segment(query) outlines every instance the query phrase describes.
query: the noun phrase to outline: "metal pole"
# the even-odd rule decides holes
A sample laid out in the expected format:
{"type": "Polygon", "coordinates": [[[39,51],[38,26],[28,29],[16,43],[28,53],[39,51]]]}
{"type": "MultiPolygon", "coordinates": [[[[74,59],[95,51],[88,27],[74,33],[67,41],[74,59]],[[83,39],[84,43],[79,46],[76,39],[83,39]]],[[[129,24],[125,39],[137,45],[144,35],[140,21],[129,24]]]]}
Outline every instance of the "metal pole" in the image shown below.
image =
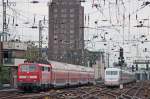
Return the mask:
{"type": "Polygon", "coordinates": [[[43,30],[42,25],[42,20],[39,20],[39,58],[43,57],[42,56],[42,28],[43,30]]]}
{"type": "Polygon", "coordinates": [[[121,90],[123,86],[122,83],[122,62],[120,66],[121,71],[120,76],[120,85],[121,83],[120,88],[121,90]]]}
{"type": "Polygon", "coordinates": [[[122,49],[124,48],[120,48],[120,70],[121,68],[120,77],[120,89],[123,89],[122,76],[122,72],[123,60],[123,50],[122,49]]]}
{"type": "Polygon", "coordinates": [[[108,53],[108,69],[109,67],[109,51],[108,53]]]}
{"type": "Polygon", "coordinates": [[[4,41],[6,40],[7,42],[7,34],[4,34],[7,32],[7,28],[6,17],[6,2],[3,0],[2,0],[3,10],[3,27],[2,36],[0,36],[0,42],[1,40],[4,41]],[[6,39],[5,37],[6,35],[6,39]]]}

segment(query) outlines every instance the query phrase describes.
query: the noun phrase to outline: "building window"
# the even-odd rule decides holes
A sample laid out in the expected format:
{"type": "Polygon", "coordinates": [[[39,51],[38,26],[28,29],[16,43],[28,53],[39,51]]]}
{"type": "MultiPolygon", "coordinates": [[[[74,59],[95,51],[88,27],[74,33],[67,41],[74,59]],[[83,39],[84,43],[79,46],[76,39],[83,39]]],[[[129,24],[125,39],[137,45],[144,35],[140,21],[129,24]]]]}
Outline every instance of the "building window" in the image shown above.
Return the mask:
{"type": "Polygon", "coordinates": [[[74,45],[72,44],[71,43],[70,48],[74,48],[74,45]]]}
{"type": "Polygon", "coordinates": [[[67,16],[67,14],[62,14],[61,17],[66,18],[67,16]]]}
{"type": "Polygon", "coordinates": [[[62,31],[63,34],[66,34],[66,30],[64,28],[62,31]]]}
{"type": "Polygon", "coordinates": [[[65,25],[63,24],[61,24],[61,29],[65,29],[65,25]]]}
{"type": "Polygon", "coordinates": [[[56,9],[54,9],[54,12],[57,13],[59,11],[56,9]]]}
{"type": "Polygon", "coordinates": [[[58,28],[58,26],[56,25],[54,25],[54,29],[57,30],[58,28]]]}
{"type": "Polygon", "coordinates": [[[75,2],[71,2],[70,0],[69,5],[71,5],[75,2]]]}
{"type": "Polygon", "coordinates": [[[70,39],[74,39],[74,35],[70,35],[70,39]]]}
{"type": "Polygon", "coordinates": [[[58,37],[58,35],[54,35],[54,39],[57,39],[58,37]]]}
{"type": "Polygon", "coordinates": [[[78,1],[75,3],[78,5],[80,5],[80,2],[78,1]]]}
{"type": "Polygon", "coordinates": [[[73,18],[74,16],[74,14],[70,14],[70,17],[73,18]]]}
{"type": "Polygon", "coordinates": [[[70,13],[73,13],[74,11],[74,9],[70,9],[70,13]]]}
{"type": "Polygon", "coordinates": [[[67,11],[67,9],[62,9],[61,11],[62,13],[66,13],[67,11]]]}
{"type": "Polygon", "coordinates": [[[66,5],[68,3],[63,1],[62,4],[62,5],[66,5]]]}
{"type": "Polygon", "coordinates": [[[57,54],[59,52],[56,50],[54,50],[54,54],[57,54]]]}
{"type": "Polygon", "coordinates": [[[74,19],[70,19],[70,23],[74,23],[74,19]]]}
{"type": "Polygon", "coordinates": [[[58,46],[56,45],[54,45],[54,49],[58,49],[58,46]]]}
{"type": "Polygon", "coordinates": [[[70,25],[70,29],[72,29],[73,31],[74,27],[74,24],[71,23],[70,25]]]}
{"type": "Polygon", "coordinates": [[[74,30],[70,30],[70,34],[74,34],[74,30]]]}
{"type": "Polygon", "coordinates": [[[65,48],[63,44],[60,44],[60,48],[65,48]]]}
{"type": "Polygon", "coordinates": [[[71,39],[70,42],[71,44],[74,43],[74,39],[71,39]]]}
{"type": "Polygon", "coordinates": [[[54,38],[54,44],[57,44],[58,43],[56,38],[55,40],[54,38]]]}
{"type": "Polygon", "coordinates": [[[54,14],[54,18],[57,18],[59,16],[56,14],[54,14]]]}
{"type": "Polygon", "coordinates": [[[66,23],[66,19],[62,19],[62,22],[63,24],[66,23]]]}
{"type": "Polygon", "coordinates": [[[54,30],[54,34],[58,34],[58,30],[54,30]]]}

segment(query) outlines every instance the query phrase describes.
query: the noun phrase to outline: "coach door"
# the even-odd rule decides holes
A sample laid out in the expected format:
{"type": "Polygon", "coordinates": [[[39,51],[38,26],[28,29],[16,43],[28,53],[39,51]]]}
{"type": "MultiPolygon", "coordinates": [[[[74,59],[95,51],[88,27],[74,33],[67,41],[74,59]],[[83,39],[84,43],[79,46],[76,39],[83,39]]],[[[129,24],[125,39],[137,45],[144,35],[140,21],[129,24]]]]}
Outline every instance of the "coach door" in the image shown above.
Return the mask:
{"type": "Polygon", "coordinates": [[[52,85],[52,67],[49,67],[50,77],[50,85],[52,85]]]}

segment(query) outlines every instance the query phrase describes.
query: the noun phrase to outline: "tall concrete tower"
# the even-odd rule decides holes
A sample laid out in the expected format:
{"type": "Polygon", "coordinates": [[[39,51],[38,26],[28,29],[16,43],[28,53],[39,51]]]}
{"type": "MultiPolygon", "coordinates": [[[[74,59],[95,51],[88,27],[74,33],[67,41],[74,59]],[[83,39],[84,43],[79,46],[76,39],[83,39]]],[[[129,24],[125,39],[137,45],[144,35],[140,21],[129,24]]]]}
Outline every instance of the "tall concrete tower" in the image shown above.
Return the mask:
{"type": "Polygon", "coordinates": [[[48,58],[52,60],[60,61],[75,64],[82,64],[83,60],[84,40],[84,29],[81,27],[84,27],[84,9],[81,5],[81,2],[78,0],[52,0],[52,1],[49,6],[49,45],[48,58]]]}

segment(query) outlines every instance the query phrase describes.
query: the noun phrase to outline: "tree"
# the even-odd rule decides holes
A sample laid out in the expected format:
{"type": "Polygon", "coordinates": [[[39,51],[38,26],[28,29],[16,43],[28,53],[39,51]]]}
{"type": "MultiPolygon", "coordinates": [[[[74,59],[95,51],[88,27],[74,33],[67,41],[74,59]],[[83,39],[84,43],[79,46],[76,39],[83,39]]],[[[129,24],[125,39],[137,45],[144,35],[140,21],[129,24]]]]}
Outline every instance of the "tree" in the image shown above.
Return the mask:
{"type": "Polygon", "coordinates": [[[0,86],[1,88],[1,84],[8,83],[10,83],[10,68],[5,66],[1,65],[0,78],[0,86]]]}
{"type": "Polygon", "coordinates": [[[25,59],[30,60],[35,60],[39,59],[39,50],[37,46],[32,42],[30,42],[29,44],[28,42],[28,47],[26,52],[25,59]]]}

